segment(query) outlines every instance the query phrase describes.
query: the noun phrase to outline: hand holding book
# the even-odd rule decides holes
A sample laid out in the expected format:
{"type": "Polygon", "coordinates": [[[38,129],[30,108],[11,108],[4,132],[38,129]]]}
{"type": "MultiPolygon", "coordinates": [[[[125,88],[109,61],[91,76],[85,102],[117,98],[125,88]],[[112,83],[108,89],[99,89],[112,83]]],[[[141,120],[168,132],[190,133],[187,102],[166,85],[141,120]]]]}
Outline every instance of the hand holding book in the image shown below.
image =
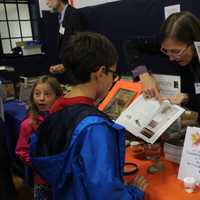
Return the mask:
{"type": "Polygon", "coordinates": [[[162,100],[168,100],[173,104],[182,105],[180,104],[185,103],[189,100],[189,96],[185,93],[180,93],[180,92],[176,94],[175,95],[166,97],[162,97],[162,100]]]}

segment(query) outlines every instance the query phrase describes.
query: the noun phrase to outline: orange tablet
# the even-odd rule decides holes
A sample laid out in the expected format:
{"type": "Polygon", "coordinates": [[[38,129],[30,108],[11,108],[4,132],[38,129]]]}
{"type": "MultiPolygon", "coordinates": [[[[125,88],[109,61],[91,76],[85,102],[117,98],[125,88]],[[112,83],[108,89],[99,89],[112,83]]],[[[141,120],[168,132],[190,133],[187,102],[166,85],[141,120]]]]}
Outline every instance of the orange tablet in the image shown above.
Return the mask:
{"type": "Polygon", "coordinates": [[[141,83],[138,82],[126,81],[122,79],[118,81],[110,91],[103,101],[100,104],[98,108],[102,111],[104,112],[111,117],[111,119],[115,120],[121,113],[136,97],[140,95],[142,90],[142,86],[141,83]]]}

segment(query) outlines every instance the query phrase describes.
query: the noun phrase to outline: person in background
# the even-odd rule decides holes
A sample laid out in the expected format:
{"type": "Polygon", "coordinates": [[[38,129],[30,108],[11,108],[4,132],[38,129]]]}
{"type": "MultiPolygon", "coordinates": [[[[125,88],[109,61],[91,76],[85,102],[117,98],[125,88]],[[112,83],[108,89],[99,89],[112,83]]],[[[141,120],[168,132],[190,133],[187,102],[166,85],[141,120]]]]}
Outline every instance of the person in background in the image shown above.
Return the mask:
{"type": "Polygon", "coordinates": [[[72,90],[55,102],[51,109],[52,113],[39,128],[35,138],[32,138],[31,147],[32,147],[31,158],[34,166],[38,171],[52,186],[55,200],[64,200],[68,199],[73,200],[100,200],[104,199],[117,200],[142,200],[147,183],[144,177],[139,176],[129,185],[124,184],[123,179],[123,173],[125,146],[125,129],[119,125],[115,124],[109,117],[97,109],[94,105],[95,100],[105,96],[116,79],[116,66],[118,57],[117,52],[112,43],[104,36],[97,33],[83,32],[72,35],[65,45],[64,56],[64,65],[71,78],[68,82],[72,85],[72,90]]]}
{"type": "Polygon", "coordinates": [[[6,200],[10,199],[15,200],[17,199],[15,187],[12,179],[11,170],[11,160],[8,151],[6,143],[6,136],[5,138],[6,130],[5,125],[0,117],[0,156],[0,195],[0,199],[2,200],[6,200]]]}
{"type": "MultiPolygon", "coordinates": [[[[77,31],[80,31],[78,32],[85,30],[85,22],[82,17],[78,10],[74,8],[70,5],[69,4],[68,0],[47,0],[47,6],[53,10],[51,11],[58,12],[60,28],[59,29],[59,37],[58,48],[60,61],[61,63],[63,52],[63,43],[62,45],[63,38],[68,38],[69,36],[77,31]]],[[[50,65],[49,71],[52,73],[63,73],[65,70],[63,64],[59,63],[59,64],[51,66],[50,65]]]]}
{"type": "MultiPolygon", "coordinates": [[[[47,115],[50,108],[56,99],[62,95],[62,90],[59,83],[58,82],[55,78],[47,76],[42,76],[35,84],[33,87],[32,92],[30,97],[30,101],[31,105],[29,110],[28,115],[21,124],[20,128],[20,132],[16,148],[16,154],[26,165],[31,166],[31,163],[29,155],[29,140],[32,134],[43,121],[46,116],[47,115]]],[[[49,185],[36,173],[34,173],[34,199],[37,200],[47,200],[51,199],[51,191],[49,185]]]]}
{"type": "Polygon", "coordinates": [[[195,48],[194,41],[200,41],[200,20],[191,13],[189,12],[181,12],[179,13],[175,13],[169,16],[162,24],[160,29],[160,33],[159,37],[151,38],[147,38],[133,39],[125,42],[125,52],[129,65],[134,68],[132,72],[134,77],[140,76],[139,77],[143,85],[143,89],[145,96],[150,98],[155,97],[160,100],[164,99],[160,95],[159,90],[159,86],[149,72],[143,58],[143,53],[158,53],[159,51],[168,56],[171,62],[176,62],[181,67],[180,70],[181,72],[182,92],[176,95],[168,98],[173,103],[180,104],[184,104],[190,109],[196,111],[200,113],[200,94],[199,90],[200,76],[200,65],[198,55],[195,48]]]}

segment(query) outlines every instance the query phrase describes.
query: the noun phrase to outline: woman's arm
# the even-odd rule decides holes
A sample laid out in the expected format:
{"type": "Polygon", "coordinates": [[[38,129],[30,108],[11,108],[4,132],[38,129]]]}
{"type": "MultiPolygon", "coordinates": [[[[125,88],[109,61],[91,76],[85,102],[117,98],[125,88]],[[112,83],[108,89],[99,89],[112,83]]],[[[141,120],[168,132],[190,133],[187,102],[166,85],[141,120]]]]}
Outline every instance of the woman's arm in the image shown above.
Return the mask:
{"type": "Polygon", "coordinates": [[[159,86],[155,80],[148,71],[148,69],[146,65],[145,64],[144,55],[154,55],[160,53],[160,46],[159,39],[156,37],[137,37],[132,39],[124,42],[124,50],[127,63],[129,67],[132,72],[133,78],[136,79],[137,77],[141,80],[143,88],[144,95],[148,98],[155,97],[159,100],[161,100],[159,86]]]}

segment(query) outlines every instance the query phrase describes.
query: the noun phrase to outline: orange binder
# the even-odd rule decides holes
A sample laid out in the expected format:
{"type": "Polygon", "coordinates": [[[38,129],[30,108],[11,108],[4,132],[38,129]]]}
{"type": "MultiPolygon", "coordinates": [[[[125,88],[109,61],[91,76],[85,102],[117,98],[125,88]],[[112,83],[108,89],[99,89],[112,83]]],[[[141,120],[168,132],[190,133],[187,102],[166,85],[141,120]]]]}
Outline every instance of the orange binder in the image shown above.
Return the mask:
{"type": "Polygon", "coordinates": [[[135,98],[141,94],[142,88],[142,84],[138,82],[126,81],[122,79],[118,81],[110,91],[103,101],[100,104],[98,108],[102,111],[109,115],[111,118],[111,119],[115,120],[121,113],[124,109],[128,107],[128,106],[135,98]]]}

